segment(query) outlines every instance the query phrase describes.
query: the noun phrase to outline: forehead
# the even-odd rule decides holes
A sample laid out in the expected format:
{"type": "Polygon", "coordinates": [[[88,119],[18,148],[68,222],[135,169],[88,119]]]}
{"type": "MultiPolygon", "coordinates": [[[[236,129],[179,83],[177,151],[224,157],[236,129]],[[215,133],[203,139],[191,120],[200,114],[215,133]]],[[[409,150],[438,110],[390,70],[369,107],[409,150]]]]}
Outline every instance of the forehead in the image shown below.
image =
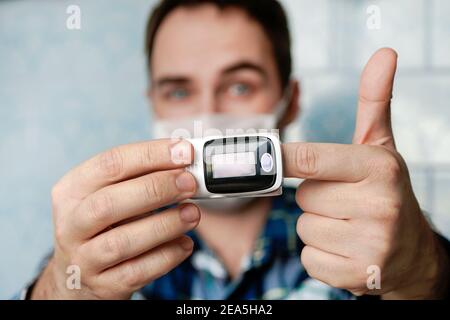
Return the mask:
{"type": "Polygon", "coordinates": [[[273,69],[274,61],[271,44],[259,23],[247,15],[244,11],[237,8],[228,8],[222,9],[210,4],[191,7],[179,7],[172,12],[164,19],[157,32],[154,44],[151,63],[152,69],[152,77],[156,77],[161,74],[167,75],[177,73],[194,74],[212,72],[235,62],[244,60],[256,63],[273,69]]]}

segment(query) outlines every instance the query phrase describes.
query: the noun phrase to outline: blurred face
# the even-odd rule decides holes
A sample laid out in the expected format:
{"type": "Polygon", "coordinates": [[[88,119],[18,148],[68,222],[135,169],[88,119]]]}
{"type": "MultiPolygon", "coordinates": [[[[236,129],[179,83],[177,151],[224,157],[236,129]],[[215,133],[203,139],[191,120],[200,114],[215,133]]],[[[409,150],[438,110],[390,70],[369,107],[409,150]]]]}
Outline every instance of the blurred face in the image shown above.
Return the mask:
{"type": "Polygon", "coordinates": [[[163,119],[174,118],[212,113],[229,113],[239,115],[245,115],[257,113],[270,113],[282,95],[280,81],[271,45],[261,26],[239,9],[229,8],[221,10],[213,5],[203,5],[190,8],[177,8],[165,18],[156,35],[151,64],[151,82],[150,95],[156,117],[163,119]]]}

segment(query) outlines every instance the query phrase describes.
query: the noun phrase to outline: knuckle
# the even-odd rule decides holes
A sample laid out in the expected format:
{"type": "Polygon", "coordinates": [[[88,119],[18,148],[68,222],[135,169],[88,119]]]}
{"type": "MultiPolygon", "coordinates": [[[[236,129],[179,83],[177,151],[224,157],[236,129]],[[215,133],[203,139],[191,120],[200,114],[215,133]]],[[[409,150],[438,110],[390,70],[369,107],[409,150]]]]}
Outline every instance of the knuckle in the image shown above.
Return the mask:
{"type": "MultiPolygon", "coordinates": [[[[71,264],[74,264],[80,266],[89,266],[86,262],[90,261],[91,255],[92,255],[88,247],[86,244],[81,244],[72,250],[71,259],[71,264]]],[[[88,268],[84,268],[85,270],[90,269],[88,268]]]]}
{"type": "Polygon", "coordinates": [[[54,214],[56,214],[59,210],[61,206],[64,202],[64,198],[65,192],[60,181],[52,187],[51,192],[51,202],[54,214]]]}
{"type": "Polygon", "coordinates": [[[156,149],[153,143],[148,143],[146,146],[145,150],[142,154],[141,158],[141,162],[143,166],[143,167],[147,167],[149,163],[153,163],[156,161],[156,157],[157,157],[159,153],[156,149]]]}
{"type": "Polygon", "coordinates": [[[103,242],[103,250],[104,254],[108,257],[108,260],[120,261],[127,257],[127,253],[128,253],[131,247],[131,240],[128,234],[122,230],[121,232],[115,232],[110,235],[106,236],[103,242]]]}
{"type": "Polygon", "coordinates": [[[388,181],[394,183],[398,182],[403,175],[403,165],[401,159],[391,151],[386,150],[383,148],[379,156],[375,158],[375,164],[374,162],[375,171],[379,177],[383,177],[383,179],[388,181]]]}
{"type": "Polygon", "coordinates": [[[387,257],[389,257],[391,253],[392,249],[392,237],[386,235],[379,243],[378,246],[378,254],[377,259],[378,257],[378,262],[377,264],[382,267],[385,265],[387,257]]]}
{"type": "Polygon", "coordinates": [[[162,201],[164,197],[164,191],[161,185],[154,176],[155,175],[150,175],[149,174],[148,179],[145,180],[144,185],[144,195],[148,201],[153,202],[158,202],[158,203],[162,201]]]}
{"type": "Polygon", "coordinates": [[[171,256],[168,249],[163,249],[159,251],[160,253],[161,262],[163,266],[167,266],[171,264],[172,261],[171,256]]]}
{"type": "Polygon", "coordinates": [[[169,248],[161,248],[158,252],[158,263],[159,267],[155,268],[156,273],[155,271],[154,278],[158,278],[162,276],[167,273],[170,269],[170,266],[173,265],[173,259],[169,248]]]}
{"type": "Polygon", "coordinates": [[[392,157],[387,158],[384,163],[382,167],[382,169],[386,175],[386,177],[390,179],[390,180],[397,181],[402,174],[402,170],[401,166],[399,162],[395,157],[391,156],[392,157]]]}
{"type": "Polygon", "coordinates": [[[297,221],[296,230],[297,234],[301,237],[301,236],[303,233],[305,222],[305,213],[301,214],[297,221]]]}
{"type": "Polygon", "coordinates": [[[61,223],[56,223],[54,227],[54,232],[55,242],[61,247],[63,247],[64,243],[65,243],[66,233],[64,225],[61,223]]]}
{"type": "Polygon", "coordinates": [[[112,179],[115,178],[120,177],[123,171],[123,160],[121,152],[119,148],[113,148],[100,154],[98,161],[98,167],[105,176],[112,179]]]}
{"type": "Polygon", "coordinates": [[[122,281],[125,286],[128,290],[134,290],[141,286],[145,279],[145,273],[143,269],[139,264],[135,263],[128,263],[123,266],[122,271],[120,277],[121,277],[120,281],[122,281]]]}
{"type": "Polygon", "coordinates": [[[158,218],[153,225],[153,230],[154,234],[158,239],[162,239],[167,238],[167,234],[168,236],[171,232],[171,230],[170,226],[167,221],[166,216],[168,215],[160,214],[159,213],[158,218]]]}
{"type": "Polygon", "coordinates": [[[73,257],[71,261],[78,265],[80,265],[84,263],[82,262],[89,260],[89,257],[90,251],[88,247],[87,242],[76,247],[73,251],[73,257]]]}
{"type": "Polygon", "coordinates": [[[390,253],[394,239],[394,234],[393,229],[388,229],[383,225],[381,226],[375,227],[365,230],[365,234],[363,236],[365,240],[363,241],[367,244],[364,246],[368,249],[363,252],[359,251],[358,254],[355,254],[358,258],[365,261],[367,265],[376,265],[380,266],[383,265],[384,259],[390,255],[390,253]]]}
{"type": "Polygon", "coordinates": [[[363,295],[367,292],[367,289],[359,288],[357,289],[353,289],[349,290],[353,295],[359,297],[363,295]]]}
{"type": "Polygon", "coordinates": [[[92,197],[89,201],[88,210],[89,215],[92,220],[100,223],[105,222],[109,222],[114,214],[114,206],[112,198],[107,192],[102,192],[102,193],[92,197]]]}
{"type": "Polygon", "coordinates": [[[360,259],[365,262],[365,265],[376,265],[382,268],[385,264],[390,256],[393,248],[393,235],[386,232],[381,231],[376,234],[372,233],[370,242],[367,246],[367,252],[360,255],[360,259]]]}
{"type": "Polygon", "coordinates": [[[401,200],[394,197],[387,198],[380,198],[376,199],[372,205],[372,207],[375,211],[375,216],[380,220],[386,223],[395,224],[399,218],[402,205],[401,200]]]}
{"type": "Polygon", "coordinates": [[[322,281],[324,281],[325,280],[321,278],[322,273],[321,268],[322,268],[320,265],[314,264],[314,262],[312,258],[311,259],[310,251],[308,247],[309,246],[305,246],[301,253],[301,262],[307,274],[312,278],[322,281]]]}
{"type": "Polygon", "coordinates": [[[296,147],[295,156],[295,161],[296,167],[302,177],[303,176],[308,177],[316,175],[318,170],[318,157],[317,152],[314,147],[310,144],[300,144],[296,147]]]}
{"type": "MultiPolygon", "coordinates": [[[[395,243],[395,234],[396,232],[394,228],[386,228],[380,227],[384,230],[380,230],[377,235],[373,235],[373,239],[371,245],[371,250],[374,254],[371,261],[367,260],[367,262],[375,262],[376,265],[383,266],[386,261],[386,258],[390,256],[392,250],[393,250],[395,243]]],[[[366,256],[366,260],[367,259],[371,258],[366,256]]],[[[375,264],[371,263],[369,264],[375,264]]]]}
{"type": "Polygon", "coordinates": [[[53,186],[51,190],[51,197],[53,202],[60,202],[58,201],[62,198],[63,192],[61,184],[59,182],[54,185],[53,186]]]}
{"type": "Polygon", "coordinates": [[[300,258],[302,264],[309,275],[312,276],[310,273],[312,269],[311,266],[311,259],[310,250],[308,246],[306,246],[302,249],[301,253],[300,258]]]}

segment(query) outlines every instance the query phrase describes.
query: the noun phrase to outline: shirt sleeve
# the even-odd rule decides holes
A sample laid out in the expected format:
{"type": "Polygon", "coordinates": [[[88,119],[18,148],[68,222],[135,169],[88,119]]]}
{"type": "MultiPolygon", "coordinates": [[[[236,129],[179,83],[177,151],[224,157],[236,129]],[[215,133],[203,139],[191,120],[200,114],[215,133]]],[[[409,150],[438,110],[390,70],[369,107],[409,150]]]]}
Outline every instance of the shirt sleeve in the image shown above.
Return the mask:
{"type": "MultiPolygon", "coordinates": [[[[443,236],[436,232],[436,236],[437,236],[444,249],[447,256],[447,263],[449,263],[450,264],[450,241],[443,236]]],[[[450,300],[450,265],[447,269],[447,273],[445,276],[444,282],[446,286],[446,290],[444,294],[445,295],[443,299],[448,300],[450,300]]]]}
{"type": "Polygon", "coordinates": [[[44,270],[53,254],[53,250],[45,256],[40,262],[35,275],[30,282],[23,287],[21,291],[15,294],[11,299],[12,300],[29,300],[30,298],[31,292],[37,280],[41,274],[43,270],[44,270]]]}

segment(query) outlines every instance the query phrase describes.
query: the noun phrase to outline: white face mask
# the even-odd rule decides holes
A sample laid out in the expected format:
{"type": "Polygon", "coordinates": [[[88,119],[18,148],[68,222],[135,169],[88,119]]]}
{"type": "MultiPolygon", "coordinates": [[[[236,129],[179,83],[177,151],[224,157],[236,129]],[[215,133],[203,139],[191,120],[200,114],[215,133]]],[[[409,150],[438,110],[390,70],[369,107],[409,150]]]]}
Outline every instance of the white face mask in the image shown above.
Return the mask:
{"type": "MultiPolygon", "coordinates": [[[[291,90],[289,86],[285,93],[273,112],[269,114],[259,114],[237,115],[224,113],[208,114],[201,114],[182,119],[178,118],[174,119],[158,119],[154,121],[153,130],[153,138],[200,138],[210,136],[214,136],[240,134],[245,134],[267,132],[278,134],[278,130],[277,126],[286,111],[291,98],[291,90]]],[[[211,199],[192,201],[205,209],[210,209],[216,211],[238,211],[257,198],[237,198],[211,199]]]]}
{"type": "Polygon", "coordinates": [[[269,131],[275,133],[278,120],[278,117],[274,114],[232,115],[234,114],[216,113],[214,114],[203,114],[181,119],[172,119],[156,120],[153,126],[155,138],[201,138],[211,136],[257,133],[262,131],[267,132],[269,131]]]}

